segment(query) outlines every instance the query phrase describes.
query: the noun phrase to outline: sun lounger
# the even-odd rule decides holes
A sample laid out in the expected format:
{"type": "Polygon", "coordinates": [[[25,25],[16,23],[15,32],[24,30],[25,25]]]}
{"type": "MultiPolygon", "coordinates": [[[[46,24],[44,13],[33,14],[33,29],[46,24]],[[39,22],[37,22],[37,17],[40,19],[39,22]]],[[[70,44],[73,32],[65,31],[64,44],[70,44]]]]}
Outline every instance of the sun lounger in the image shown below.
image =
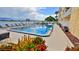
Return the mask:
{"type": "Polygon", "coordinates": [[[4,25],[6,24],[0,24],[0,29],[1,29],[8,27],[4,25]]]}
{"type": "Polygon", "coordinates": [[[16,27],[17,26],[19,25],[15,23],[16,27]]]}
{"type": "Polygon", "coordinates": [[[24,26],[26,25],[24,23],[20,23],[24,26]]]}
{"type": "Polygon", "coordinates": [[[17,25],[22,26],[20,23],[17,25]]]}
{"type": "Polygon", "coordinates": [[[10,27],[8,24],[5,24],[5,26],[10,27]]]}
{"type": "Polygon", "coordinates": [[[2,28],[1,24],[0,27],[1,28],[2,28]]]}
{"type": "Polygon", "coordinates": [[[9,24],[13,27],[15,26],[13,24],[9,24]]]}

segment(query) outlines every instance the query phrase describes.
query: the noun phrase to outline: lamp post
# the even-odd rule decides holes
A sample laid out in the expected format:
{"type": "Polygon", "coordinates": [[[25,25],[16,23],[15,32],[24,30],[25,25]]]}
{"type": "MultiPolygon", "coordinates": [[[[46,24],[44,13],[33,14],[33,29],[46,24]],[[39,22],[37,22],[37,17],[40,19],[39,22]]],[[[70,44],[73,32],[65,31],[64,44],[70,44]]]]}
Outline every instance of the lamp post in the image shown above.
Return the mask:
{"type": "Polygon", "coordinates": [[[57,19],[59,11],[56,11],[55,14],[56,14],[55,19],[56,17],[56,21],[58,21],[58,17],[57,19]]]}

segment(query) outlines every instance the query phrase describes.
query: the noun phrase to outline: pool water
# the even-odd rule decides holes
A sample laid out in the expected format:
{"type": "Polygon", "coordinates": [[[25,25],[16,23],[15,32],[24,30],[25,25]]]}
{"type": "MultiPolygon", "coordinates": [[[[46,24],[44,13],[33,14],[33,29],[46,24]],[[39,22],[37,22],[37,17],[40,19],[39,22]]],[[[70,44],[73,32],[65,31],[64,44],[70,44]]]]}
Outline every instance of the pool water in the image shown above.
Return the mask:
{"type": "Polygon", "coordinates": [[[39,27],[32,27],[28,28],[24,27],[25,28],[21,28],[15,29],[17,28],[11,29],[11,31],[18,32],[22,33],[35,35],[40,36],[48,36],[50,33],[53,27],[51,26],[41,26],[39,27]],[[50,31],[50,32],[49,33],[49,31],[50,31]]]}

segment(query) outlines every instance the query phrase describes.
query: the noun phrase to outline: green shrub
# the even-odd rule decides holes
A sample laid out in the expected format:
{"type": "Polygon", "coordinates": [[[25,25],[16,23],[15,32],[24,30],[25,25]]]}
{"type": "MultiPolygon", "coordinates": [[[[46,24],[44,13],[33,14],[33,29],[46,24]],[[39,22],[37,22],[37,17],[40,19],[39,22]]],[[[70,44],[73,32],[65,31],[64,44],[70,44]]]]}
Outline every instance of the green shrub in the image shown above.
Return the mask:
{"type": "Polygon", "coordinates": [[[36,37],[33,41],[34,44],[42,44],[46,42],[40,37],[36,37]]]}

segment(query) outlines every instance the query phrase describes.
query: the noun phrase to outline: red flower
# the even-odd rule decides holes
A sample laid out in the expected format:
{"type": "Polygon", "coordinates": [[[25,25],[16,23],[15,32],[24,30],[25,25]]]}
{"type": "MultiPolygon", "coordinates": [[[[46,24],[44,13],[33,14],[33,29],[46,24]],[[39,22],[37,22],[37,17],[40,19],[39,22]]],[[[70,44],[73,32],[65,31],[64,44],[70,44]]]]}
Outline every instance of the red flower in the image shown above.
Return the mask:
{"type": "Polygon", "coordinates": [[[47,47],[46,46],[45,44],[40,44],[36,46],[36,49],[40,51],[45,51],[47,47]]]}

